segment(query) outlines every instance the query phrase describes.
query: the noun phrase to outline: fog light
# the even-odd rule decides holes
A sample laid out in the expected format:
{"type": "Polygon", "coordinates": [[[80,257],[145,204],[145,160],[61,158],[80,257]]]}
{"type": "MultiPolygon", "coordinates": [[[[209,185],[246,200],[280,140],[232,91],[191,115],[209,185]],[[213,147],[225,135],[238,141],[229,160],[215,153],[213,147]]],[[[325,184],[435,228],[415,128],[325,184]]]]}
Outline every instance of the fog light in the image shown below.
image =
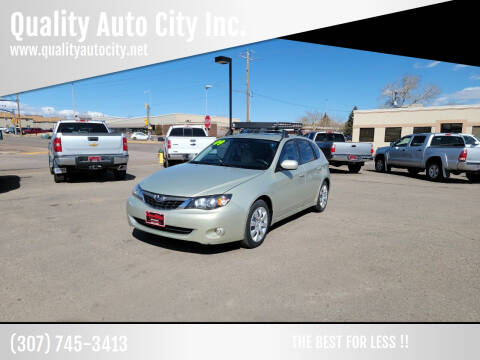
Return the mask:
{"type": "Polygon", "coordinates": [[[218,236],[222,236],[225,232],[225,230],[224,229],[220,227],[221,228],[217,228],[216,227],[215,232],[218,236]]]}

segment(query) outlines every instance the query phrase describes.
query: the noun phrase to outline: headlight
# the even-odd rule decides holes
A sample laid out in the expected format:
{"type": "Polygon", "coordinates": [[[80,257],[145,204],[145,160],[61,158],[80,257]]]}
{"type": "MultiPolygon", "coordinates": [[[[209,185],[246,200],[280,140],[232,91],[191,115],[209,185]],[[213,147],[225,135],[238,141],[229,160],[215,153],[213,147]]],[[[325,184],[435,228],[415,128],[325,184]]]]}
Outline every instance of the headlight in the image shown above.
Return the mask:
{"type": "Polygon", "coordinates": [[[142,190],[139,184],[137,184],[134,188],[132,194],[134,196],[143,201],[144,201],[143,191],[142,190]]]}
{"type": "Polygon", "coordinates": [[[186,208],[192,208],[209,210],[214,209],[225,206],[230,202],[232,195],[230,194],[224,194],[222,195],[217,195],[202,197],[193,198],[190,202],[186,208]]]}

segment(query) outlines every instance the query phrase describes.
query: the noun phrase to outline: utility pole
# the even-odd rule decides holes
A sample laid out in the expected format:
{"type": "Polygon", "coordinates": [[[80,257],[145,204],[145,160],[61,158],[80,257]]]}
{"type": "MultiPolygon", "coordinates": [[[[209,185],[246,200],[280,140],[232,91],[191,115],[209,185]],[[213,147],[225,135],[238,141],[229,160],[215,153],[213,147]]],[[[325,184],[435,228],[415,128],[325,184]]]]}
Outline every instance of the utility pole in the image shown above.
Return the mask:
{"type": "Polygon", "coordinates": [[[71,91],[72,99],[72,103],[73,117],[75,120],[75,115],[76,111],[75,109],[74,92],[74,82],[71,83],[72,86],[71,91]]]}
{"type": "Polygon", "coordinates": [[[18,92],[16,95],[17,110],[18,122],[20,130],[20,135],[23,135],[23,131],[22,128],[20,108],[19,97],[18,92]]]}
{"type": "Polygon", "coordinates": [[[242,54],[239,56],[246,59],[246,121],[249,122],[250,120],[249,115],[250,99],[249,80],[249,65],[251,60],[254,60],[249,56],[251,55],[249,50],[246,50],[245,55],[242,54]]]}

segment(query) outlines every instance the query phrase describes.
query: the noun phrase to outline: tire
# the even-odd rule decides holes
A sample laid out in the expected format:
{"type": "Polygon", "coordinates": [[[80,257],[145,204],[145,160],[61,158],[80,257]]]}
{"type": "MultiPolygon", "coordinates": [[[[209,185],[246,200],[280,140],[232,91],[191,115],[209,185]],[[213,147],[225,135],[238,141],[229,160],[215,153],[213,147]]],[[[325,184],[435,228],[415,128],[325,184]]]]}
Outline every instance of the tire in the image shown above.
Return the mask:
{"type": "Polygon", "coordinates": [[[261,200],[257,200],[252,206],[249,212],[247,219],[245,230],[244,238],[242,241],[242,246],[249,249],[257,247],[261,245],[265,239],[266,235],[267,235],[271,219],[270,211],[268,206],[265,201],[261,200]]]}
{"type": "Polygon", "coordinates": [[[467,172],[466,175],[467,179],[471,182],[473,183],[478,182],[480,182],[480,173],[467,172]]]}
{"type": "Polygon", "coordinates": [[[125,180],[127,171],[125,170],[114,170],[114,176],[116,180],[125,180]]]}
{"type": "Polygon", "coordinates": [[[412,176],[419,175],[417,174],[421,171],[419,169],[413,168],[409,168],[408,171],[408,173],[412,176]]]}
{"type": "Polygon", "coordinates": [[[319,192],[316,205],[314,207],[314,211],[321,213],[322,212],[326,209],[328,201],[329,191],[329,187],[328,182],[324,181],[321,186],[319,192]]]}
{"type": "Polygon", "coordinates": [[[65,179],[65,175],[61,174],[63,175],[55,174],[55,173],[53,174],[54,178],[54,182],[57,183],[63,182],[65,179]]]}
{"type": "Polygon", "coordinates": [[[428,179],[432,181],[439,181],[443,179],[442,165],[441,164],[438,160],[435,160],[430,162],[427,166],[426,173],[428,179]]]}
{"type": "Polygon", "coordinates": [[[360,170],[362,166],[361,164],[349,164],[348,167],[350,173],[358,173],[360,170]]]}
{"type": "Polygon", "coordinates": [[[169,163],[168,159],[165,157],[163,166],[165,167],[163,168],[168,168],[170,164],[169,163]]]}
{"type": "Polygon", "coordinates": [[[375,170],[378,172],[386,172],[385,161],[383,157],[382,157],[375,159],[375,170]]]}

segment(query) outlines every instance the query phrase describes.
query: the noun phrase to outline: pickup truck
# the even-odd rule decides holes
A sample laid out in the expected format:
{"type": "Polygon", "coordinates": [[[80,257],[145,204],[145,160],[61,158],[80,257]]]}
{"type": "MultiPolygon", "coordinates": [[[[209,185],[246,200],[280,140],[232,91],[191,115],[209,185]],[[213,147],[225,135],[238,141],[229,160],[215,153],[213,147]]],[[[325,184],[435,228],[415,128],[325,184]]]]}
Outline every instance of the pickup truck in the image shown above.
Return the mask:
{"type": "Polygon", "coordinates": [[[439,133],[421,133],[419,134],[407,135],[385,147],[378,148],[374,156],[375,162],[375,170],[381,172],[389,172],[392,167],[399,168],[406,168],[411,175],[415,175],[422,171],[426,171],[427,178],[433,181],[439,181],[449,177],[451,173],[455,174],[466,173],[467,178],[472,182],[480,180],[480,147],[471,146],[467,144],[462,134],[439,133]]]}
{"type": "Polygon", "coordinates": [[[52,137],[48,147],[50,172],[54,177],[55,182],[63,181],[68,174],[75,171],[104,170],[112,170],[117,180],[123,180],[126,176],[128,157],[128,148],[127,139],[124,134],[113,133],[103,121],[73,120],[62,120],[57,123],[53,131],[52,137]]]}
{"type": "Polygon", "coordinates": [[[167,132],[164,143],[164,168],[170,166],[175,162],[182,162],[190,160],[194,157],[214,141],[217,139],[214,137],[208,137],[204,126],[200,125],[172,125],[167,132]]]}
{"type": "Polygon", "coordinates": [[[304,135],[308,138],[314,141],[320,148],[331,165],[336,166],[347,165],[350,172],[353,173],[358,173],[365,162],[373,159],[373,144],[369,143],[346,142],[345,137],[342,133],[329,131],[324,131],[320,132],[310,132],[304,135]]]}

